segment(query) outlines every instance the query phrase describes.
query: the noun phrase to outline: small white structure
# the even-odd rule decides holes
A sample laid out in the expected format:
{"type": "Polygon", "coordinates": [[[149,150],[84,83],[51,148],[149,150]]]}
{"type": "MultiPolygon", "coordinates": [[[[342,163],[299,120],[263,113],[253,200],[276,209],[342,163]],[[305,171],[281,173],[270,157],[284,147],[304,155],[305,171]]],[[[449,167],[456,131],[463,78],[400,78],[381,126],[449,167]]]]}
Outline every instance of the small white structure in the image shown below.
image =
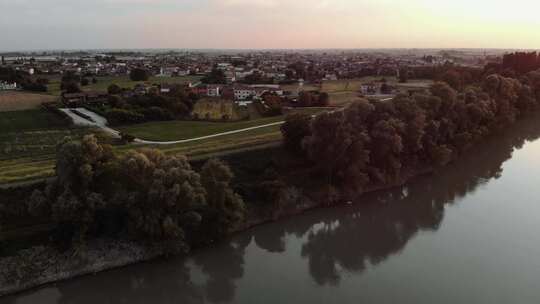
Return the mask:
{"type": "Polygon", "coordinates": [[[0,91],[12,90],[16,90],[17,88],[17,83],[9,83],[0,81],[0,91]]]}
{"type": "Polygon", "coordinates": [[[249,98],[250,97],[256,96],[257,93],[256,90],[250,87],[239,86],[234,88],[234,98],[236,101],[245,100],[249,98]]]}
{"type": "Polygon", "coordinates": [[[208,85],[207,88],[207,96],[212,97],[217,97],[221,96],[221,87],[216,85],[208,85]]]}

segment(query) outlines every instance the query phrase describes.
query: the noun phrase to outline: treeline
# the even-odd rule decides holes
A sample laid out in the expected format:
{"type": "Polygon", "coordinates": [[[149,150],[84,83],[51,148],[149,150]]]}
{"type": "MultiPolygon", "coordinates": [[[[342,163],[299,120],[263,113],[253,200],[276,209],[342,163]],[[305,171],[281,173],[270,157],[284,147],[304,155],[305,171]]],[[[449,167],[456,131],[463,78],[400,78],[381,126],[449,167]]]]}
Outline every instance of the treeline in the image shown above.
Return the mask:
{"type": "Polygon", "coordinates": [[[126,124],[141,123],[149,121],[163,121],[184,118],[189,116],[197,99],[195,95],[186,93],[184,88],[179,85],[172,87],[169,93],[165,94],[160,94],[157,88],[151,88],[149,94],[124,96],[122,89],[116,85],[111,85],[108,90],[110,95],[107,102],[108,106],[98,107],[91,108],[105,117],[112,124],[126,124]]]}
{"type": "Polygon", "coordinates": [[[16,82],[19,87],[29,91],[42,92],[46,92],[47,90],[48,79],[42,78],[38,78],[34,77],[28,73],[23,71],[16,70],[10,67],[0,67],[0,81],[4,81],[10,83],[16,82]]]}
{"type": "Polygon", "coordinates": [[[58,145],[56,172],[57,179],[49,182],[44,189],[35,189],[22,210],[19,205],[13,210],[19,210],[17,216],[21,218],[32,218],[37,222],[51,222],[55,225],[51,238],[58,247],[65,249],[75,246],[84,246],[87,239],[97,237],[129,239],[161,246],[170,253],[182,251],[188,245],[208,242],[233,230],[244,220],[245,208],[243,200],[231,187],[233,173],[226,164],[218,160],[208,160],[197,173],[184,156],[167,156],[157,150],[144,149],[137,151],[131,151],[121,156],[115,156],[110,146],[100,144],[92,134],[79,141],[67,140],[58,145]]]}
{"type": "Polygon", "coordinates": [[[414,171],[445,165],[473,144],[493,131],[513,123],[520,115],[538,107],[540,103],[540,72],[531,72],[521,81],[496,75],[487,76],[480,86],[469,86],[460,93],[447,84],[440,82],[432,86],[429,94],[418,94],[411,96],[401,95],[389,102],[369,101],[356,102],[344,110],[325,113],[312,120],[306,115],[289,116],[282,129],[285,145],[290,152],[308,158],[311,162],[315,177],[325,180],[330,189],[331,200],[356,195],[368,187],[390,185],[401,182],[404,177],[414,171]]]}
{"type": "Polygon", "coordinates": [[[501,69],[504,70],[510,70],[514,71],[519,75],[530,72],[536,70],[540,68],[540,56],[535,52],[514,52],[516,53],[505,54],[503,57],[501,69]]]}

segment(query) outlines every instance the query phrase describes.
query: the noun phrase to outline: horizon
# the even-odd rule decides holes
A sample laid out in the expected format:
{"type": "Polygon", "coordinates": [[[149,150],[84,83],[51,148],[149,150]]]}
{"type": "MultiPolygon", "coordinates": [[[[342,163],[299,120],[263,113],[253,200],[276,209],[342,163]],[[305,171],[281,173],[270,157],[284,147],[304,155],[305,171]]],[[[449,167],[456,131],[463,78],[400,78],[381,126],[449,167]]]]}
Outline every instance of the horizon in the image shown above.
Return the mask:
{"type": "Polygon", "coordinates": [[[325,0],[288,2],[284,0],[187,0],[183,1],[163,0],[99,0],[89,3],[80,1],[54,0],[43,3],[30,0],[19,0],[0,4],[0,11],[11,12],[0,20],[0,27],[12,29],[4,32],[0,52],[44,50],[134,49],[203,49],[258,50],[355,49],[497,49],[520,50],[540,48],[540,39],[534,30],[540,23],[535,14],[540,8],[540,4],[530,0],[515,0],[511,6],[501,0],[469,2],[465,0],[458,0],[451,3],[432,3],[426,0],[412,0],[407,2],[390,0],[375,1],[325,0]]]}
{"type": "Polygon", "coordinates": [[[152,48],[83,48],[61,49],[26,49],[4,50],[0,49],[0,54],[4,54],[19,53],[24,54],[47,53],[53,54],[60,52],[74,53],[79,52],[133,52],[137,53],[152,52],[176,52],[180,51],[189,52],[218,52],[222,51],[229,52],[244,52],[263,51],[270,52],[289,51],[293,52],[310,51],[370,51],[368,52],[385,51],[475,51],[479,52],[484,51],[517,52],[521,51],[526,52],[539,52],[540,48],[475,48],[459,47],[437,48],[433,47],[425,48],[374,48],[217,48],[152,48]]]}

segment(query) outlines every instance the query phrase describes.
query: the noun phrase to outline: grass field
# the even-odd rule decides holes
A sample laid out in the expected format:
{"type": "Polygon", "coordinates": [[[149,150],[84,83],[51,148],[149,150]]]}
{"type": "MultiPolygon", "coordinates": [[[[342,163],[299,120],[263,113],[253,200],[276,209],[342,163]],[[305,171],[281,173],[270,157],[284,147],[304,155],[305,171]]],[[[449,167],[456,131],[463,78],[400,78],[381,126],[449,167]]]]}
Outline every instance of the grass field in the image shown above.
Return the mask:
{"type": "Polygon", "coordinates": [[[4,91],[0,93],[0,112],[25,110],[38,108],[42,103],[47,102],[52,102],[57,100],[57,98],[49,95],[32,93],[17,91],[4,91]]]}
{"type": "MultiPolygon", "coordinates": [[[[281,126],[278,125],[252,130],[240,133],[227,135],[204,140],[167,146],[151,145],[145,146],[161,150],[167,154],[182,154],[187,156],[191,159],[198,159],[212,157],[218,157],[221,155],[254,149],[263,145],[274,144],[279,144],[282,138],[280,127],[281,126]]],[[[129,147],[123,147],[118,150],[123,151],[130,148],[135,148],[133,146],[129,147]]]]}
{"type": "Polygon", "coordinates": [[[35,109],[31,110],[16,111],[4,112],[0,112],[0,136],[7,133],[20,132],[51,129],[65,127],[66,123],[55,114],[43,109],[35,109]]]}
{"type": "Polygon", "coordinates": [[[66,137],[80,138],[86,134],[97,132],[95,130],[84,128],[75,128],[66,124],[62,118],[53,113],[49,112],[44,109],[34,109],[30,110],[5,112],[0,112],[0,184],[9,182],[48,176],[52,174],[53,162],[56,149],[56,144],[66,137]]]}
{"type": "MultiPolygon", "coordinates": [[[[256,126],[282,121],[285,119],[285,114],[280,116],[271,117],[235,122],[215,122],[193,121],[176,121],[156,122],[120,127],[118,130],[144,140],[161,141],[172,141],[199,137],[256,126]]],[[[325,110],[323,109],[296,109],[292,112],[301,112],[309,114],[314,114],[325,110]]]]}
{"type": "MultiPolygon", "coordinates": [[[[95,84],[91,83],[87,86],[80,87],[85,91],[107,91],[107,88],[112,84],[116,84],[123,88],[133,88],[137,84],[142,83],[155,84],[153,83],[184,84],[190,82],[197,82],[202,78],[198,76],[168,77],[151,77],[147,82],[141,81],[131,81],[128,76],[115,76],[113,77],[95,77],[99,81],[95,84]]],[[[62,93],[60,88],[61,82],[60,77],[54,77],[56,78],[51,78],[48,87],[49,91],[47,92],[52,95],[58,96],[62,93]]],[[[87,79],[91,80],[91,76],[87,79]]]]}

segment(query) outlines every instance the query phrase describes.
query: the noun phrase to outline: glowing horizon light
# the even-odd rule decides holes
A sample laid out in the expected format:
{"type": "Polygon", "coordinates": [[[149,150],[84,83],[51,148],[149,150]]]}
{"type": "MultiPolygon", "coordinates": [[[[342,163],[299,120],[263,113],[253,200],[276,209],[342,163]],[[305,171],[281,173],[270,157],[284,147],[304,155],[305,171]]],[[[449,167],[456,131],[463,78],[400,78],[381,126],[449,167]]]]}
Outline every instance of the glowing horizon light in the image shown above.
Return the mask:
{"type": "Polygon", "coordinates": [[[17,0],[13,1],[0,1],[0,11],[9,13],[0,17],[0,26],[3,30],[0,50],[78,48],[501,48],[531,49],[540,48],[540,35],[536,32],[540,25],[540,18],[536,17],[540,9],[540,1],[526,0],[503,1],[499,0],[459,0],[447,1],[417,0],[400,1],[394,0],[162,0],[97,0],[92,2],[75,0],[17,0]]]}

